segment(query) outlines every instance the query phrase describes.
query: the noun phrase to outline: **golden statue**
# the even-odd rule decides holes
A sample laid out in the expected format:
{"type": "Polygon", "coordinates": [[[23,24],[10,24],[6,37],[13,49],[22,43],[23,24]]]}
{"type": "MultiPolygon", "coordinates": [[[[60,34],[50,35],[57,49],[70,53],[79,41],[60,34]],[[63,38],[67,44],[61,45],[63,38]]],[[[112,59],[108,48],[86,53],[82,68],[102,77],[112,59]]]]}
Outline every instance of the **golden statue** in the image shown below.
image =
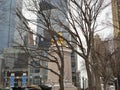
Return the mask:
{"type": "MultiPolygon", "coordinates": [[[[64,45],[64,39],[62,37],[59,37],[56,39],[57,41],[56,40],[57,44],[64,45]]],[[[51,39],[51,44],[54,45],[55,43],[53,39],[51,39]]],[[[62,36],[62,33],[60,32],[57,33],[59,34],[57,35],[62,36]]]]}

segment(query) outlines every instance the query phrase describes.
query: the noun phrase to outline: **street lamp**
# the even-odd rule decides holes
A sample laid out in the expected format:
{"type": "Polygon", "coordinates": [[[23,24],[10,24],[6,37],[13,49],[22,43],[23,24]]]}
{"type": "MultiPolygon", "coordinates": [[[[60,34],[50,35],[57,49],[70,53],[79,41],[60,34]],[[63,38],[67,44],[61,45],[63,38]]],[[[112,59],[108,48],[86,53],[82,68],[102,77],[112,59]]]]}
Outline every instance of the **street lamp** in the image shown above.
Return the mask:
{"type": "Polygon", "coordinates": [[[33,78],[31,74],[30,76],[30,83],[32,86],[33,81],[32,83],[32,78],[33,78]]]}
{"type": "Polygon", "coordinates": [[[85,90],[85,86],[84,77],[82,77],[83,89],[84,90],[85,90]]]}
{"type": "Polygon", "coordinates": [[[115,86],[115,90],[118,90],[118,80],[115,76],[114,80],[115,86]]]}
{"type": "Polygon", "coordinates": [[[82,85],[83,83],[82,87],[83,85],[83,90],[85,90],[87,87],[87,78],[83,77],[82,78],[82,85]]]}

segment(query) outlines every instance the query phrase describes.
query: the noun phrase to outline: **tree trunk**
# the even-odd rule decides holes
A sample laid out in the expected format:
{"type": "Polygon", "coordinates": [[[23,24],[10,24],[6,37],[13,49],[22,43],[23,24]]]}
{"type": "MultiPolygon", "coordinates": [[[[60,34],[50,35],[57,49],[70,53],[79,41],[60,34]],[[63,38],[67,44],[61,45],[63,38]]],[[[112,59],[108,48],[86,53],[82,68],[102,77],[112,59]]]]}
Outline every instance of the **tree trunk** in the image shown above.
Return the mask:
{"type": "Polygon", "coordinates": [[[104,84],[104,90],[106,90],[106,84],[104,84]]]}
{"type": "Polygon", "coordinates": [[[64,90],[64,78],[63,77],[65,76],[60,75],[59,78],[59,83],[60,87],[59,90],[64,90]]]}
{"type": "Polygon", "coordinates": [[[96,90],[101,90],[101,86],[100,79],[99,75],[95,74],[95,80],[96,90]]]}
{"type": "Polygon", "coordinates": [[[103,81],[103,83],[104,87],[103,85],[104,90],[107,90],[107,85],[106,87],[107,83],[106,81],[103,81]]]}
{"type": "Polygon", "coordinates": [[[92,75],[91,71],[89,70],[91,70],[89,64],[87,60],[86,62],[86,67],[88,78],[88,90],[93,90],[93,84],[92,81],[93,83],[92,75]]]}
{"type": "Polygon", "coordinates": [[[98,73],[99,73],[98,70],[97,66],[94,71],[94,82],[95,90],[101,90],[101,86],[100,77],[98,73]]]}

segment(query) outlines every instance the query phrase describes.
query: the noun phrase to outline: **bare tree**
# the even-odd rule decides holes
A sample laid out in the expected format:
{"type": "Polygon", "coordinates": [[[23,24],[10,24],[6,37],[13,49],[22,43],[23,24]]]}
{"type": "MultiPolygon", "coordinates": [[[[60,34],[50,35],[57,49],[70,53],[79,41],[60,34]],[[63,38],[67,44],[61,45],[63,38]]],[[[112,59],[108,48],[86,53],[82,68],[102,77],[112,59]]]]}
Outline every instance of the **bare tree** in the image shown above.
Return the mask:
{"type": "MultiPolygon", "coordinates": [[[[119,46],[120,42],[120,38],[119,37],[120,35],[118,31],[118,36],[117,34],[114,38],[114,63],[112,68],[113,72],[114,80],[116,88],[117,89],[119,89],[120,87],[120,82],[119,84],[120,80],[120,75],[119,71],[120,69],[119,65],[120,63],[119,56],[120,48],[119,46]]],[[[118,26],[114,25],[114,28],[118,29],[118,26]]]]}
{"type": "MultiPolygon", "coordinates": [[[[52,55],[48,52],[46,52],[46,53],[54,58],[54,60],[52,60],[48,57],[43,56],[38,53],[39,52],[36,53],[35,51],[47,51],[46,49],[42,48],[36,48],[31,50],[27,50],[29,49],[25,47],[25,51],[30,51],[34,53],[35,53],[36,57],[39,56],[40,56],[47,59],[43,59],[39,58],[37,59],[49,62],[50,61],[56,63],[58,67],[59,71],[59,73],[54,72],[54,70],[52,70],[41,65],[40,66],[40,67],[45,68],[51,71],[55,74],[59,76],[60,90],[64,90],[64,86],[63,82],[64,78],[64,60],[63,55],[64,57],[63,48],[64,47],[68,48],[70,49],[76,53],[81,57],[84,59],[87,72],[88,76],[88,88],[89,90],[93,90],[93,83],[90,82],[94,82],[93,75],[93,74],[96,75],[93,68],[96,62],[94,62],[93,58],[91,58],[93,54],[92,51],[94,51],[94,34],[96,30],[97,26],[97,19],[99,15],[109,4],[108,2],[106,5],[105,0],[67,0],[69,1],[63,0],[57,3],[59,4],[49,6],[48,4],[43,7],[42,4],[39,4],[40,2],[36,0],[32,0],[32,5],[27,9],[37,16],[37,22],[33,19],[25,19],[29,22],[33,24],[38,26],[40,29],[45,31],[48,35],[48,37],[46,37],[42,34],[44,33],[37,33],[33,32],[37,37],[45,39],[48,41],[49,41],[49,39],[54,41],[54,43],[57,49],[57,52],[55,51],[61,61],[61,64],[58,63],[57,58],[52,55]],[[58,31],[64,32],[68,33],[71,37],[71,41],[70,39],[66,39],[66,37],[62,36],[59,33],[58,35],[58,31]],[[51,14],[54,12],[56,12],[59,14],[55,15],[51,14]],[[77,49],[75,48],[77,45],[77,49]],[[59,40],[60,43],[58,43],[59,40]],[[64,45],[63,43],[64,41],[64,45]]],[[[101,89],[97,89],[95,90],[99,90],[101,89]]],[[[34,59],[32,56],[31,59],[32,57],[34,61],[34,59]]]]}
{"type": "Polygon", "coordinates": [[[101,77],[102,82],[101,82],[104,86],[102,87],[106,90],[107,86],[108,83],[113,82],[113,74],[114,62],[114,58],[113,57],[115,53],[113,52],[111,46],[113,46],[113,43],[110,42],[112,41],[108,39],[103,41],[98,37],[95,38],[95,44],[94,42],[95,46],[94,49],[95,47],[95,55],[94,59],[97,61],[95,67],[94,66],[94,71],[98,73],[96,73],[99,77],[100,78],[101,77]]]}
{"type": "MultiPolygon", "coordinates": [[[[61,34],[57,29],[56,31],[55,26],[57,27],[60,25],[55,25],[55,22],[51,19],[53,19],[52,13],[56,7],[51,5],[50,3],[42,1],[40,2],[36,0],[32,0],[29,5],[29,7],[26,7],[28,11],[32,12],[33,15],[37,16],[37,23],[35,19],[30,19],[23,17],[22,13],[19,13],[19,16],[23,18],[24,18],[25,22],[28,22],[32,24],[33,25],[37,25],[38,29],[42,31],[42,33],[38,32],[40,31],[34,32],[36,31],[32,30],[31,31],[25,28],[20,25],[18,27],[18,29],[17,29],[20,36],[20,39],[22,39],[22,44],[18,42],[14,42],[22,48],[29,57],[30,60],[34,62],[36,62],[37,64],[37,66],[30,63],[28,64],[36,68],[42,68],[50,71],[55,74],[58,78],[59,86],[60,84],[59,90],[64,90],[64,84],[65,80],[64,79],[65,75],[64,71],[65,63],[64,64],[65,59],[65,55],[64,48],[66,48],[62,38],[61,34]],[[33,34],[36,38],[34,42],[38,44],[32,46],[26,43],[25,39],[23,34],[26,33],[24,32],[33,34]],[[48,66],[41,64],[43,63],[38,63],[36,61],[44,62],[49,63],[49,62],[54,63],[57,67],[58,71],[55,70],[48,67],[48,66]],[[47,35],[42,35],[45,34],[47,35]],[[53,47],[50,46],[52,45],[53,47]],[[43,7],[42,5],[43,3],[43,7]],[[42,44],[43,43],[45,44],[42,44]]],[[[25,23],[24,23],[25,25],[27,24],[25,23]]],[[[18,10],[19,12],[19,9],[18,10]]]]}
{"type": "MultiPolygon", "coordinates": [[[[66,5],[67,6],[63,6],[64,8],[61,9],[60,7],[60,9],[64,14],[67,19],[67,20],[69,23],[69,27],[63,23],[60,19],[58,19],[55,21],[60,23],[58,24],[65,29],[71,36],[72,39],[73,37],[73,41],[69,41],[64,39],[70,48],[74,51],[85,60],[85,63],[88,76],[88,85],[89,90],[93,90],[93,83],[90,82],[94,82],[93,75],[94,74],[95,76],[95,73],[92,68],[93,68],[95,63],[92,57],[93,56],[94,56],[92,51],[94,51],[94,35],[97,28],[97,19],[99,15],[109,4],[105,4],[105,0],[83,0],[85,1],[79,0],[81,1],[75,0],[69,0],[68,3],[69,4],[64,4],[62,1],[60,5],[66,5]],[[77,45],[78,49],[76,50],[73,45],[77,45]],[[64,13],[64,11],[66,11],[69,13],[64,13]],[[65,7],[69,7],[67,8],[65,8],[65,7]]],[[[96,77],[95,79],[97,79],[96,77]]],[[[100,90],[99,88],[98,90],[100,90]]]]}
{"type": "Polygon", "coordinates": [[[97,60],[95,69],[96,71],[96,68],[99,68],[99,70],[97,74],[98,75],[100,76],[98,77],[101,77],[102,82],[104,86],[104,89],[107,89],[107,85],[110,83],[115,83],[115,88],[118,89],[119,89],[119,64],[118,66],[119,62],[119,58],[118,60],[119,56],[119,39],[117,36],[117,38],[113,40],[114,39],[107,39],[103,41],[99,40],[101,39],[99,37],[96,41],[95,39],[95,50],[96,60],[97,60]],[[118,47],[115,46],[117,45],[118,47]]]}

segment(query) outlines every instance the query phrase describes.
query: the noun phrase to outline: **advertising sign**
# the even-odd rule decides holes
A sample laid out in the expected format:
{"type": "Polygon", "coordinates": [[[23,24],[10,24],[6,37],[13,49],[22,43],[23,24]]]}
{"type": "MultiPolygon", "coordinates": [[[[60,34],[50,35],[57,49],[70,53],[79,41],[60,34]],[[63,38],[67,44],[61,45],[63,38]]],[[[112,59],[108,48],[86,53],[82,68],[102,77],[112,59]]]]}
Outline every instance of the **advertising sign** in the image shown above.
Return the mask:
{"type": "Polygon", "coordinates": [[[25,75],[23,76],[22,77],[22,86],[25,87],[27,82],[26,83],[27,79],[26,81],[26,75],[25,75]]]}
{"type": "Polygon", "coordinates": [[[14,79],[15,77],[14,76],[10,76],[10,87],[14,87],[14,79]]]}

